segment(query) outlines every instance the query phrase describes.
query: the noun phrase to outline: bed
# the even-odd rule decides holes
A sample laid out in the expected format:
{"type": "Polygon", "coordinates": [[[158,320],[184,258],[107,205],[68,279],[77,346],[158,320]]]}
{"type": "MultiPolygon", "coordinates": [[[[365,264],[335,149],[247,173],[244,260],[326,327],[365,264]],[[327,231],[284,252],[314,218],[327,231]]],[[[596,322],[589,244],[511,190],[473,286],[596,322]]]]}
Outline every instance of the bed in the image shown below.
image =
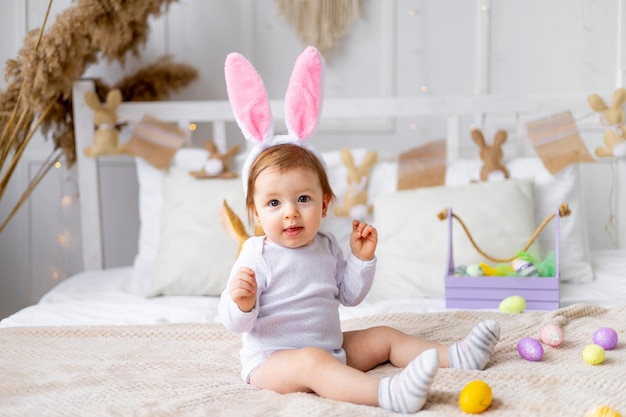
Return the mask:
{"type": "MultiPolygon", "coordinates": [[[[582,97],[502,98],[475,97],[421,98],[326,100],[322,119],[352,123],[358,119],[441,118],[445,125],[445,177],[441,185],[398,190],[400,156],[386,153],[384,144],[375,149],[381,155],[369,173],[368,196],[372,211],[368,218],[380,230],[377,277],[370,296],[359,306],[340,310],[345,330],[384,324],[448,344],[462,338],[477,321],[492,317],[500,322],[503,336],[486,371],[439,370],[422,413],[425,417],[465,415],[458,405],[458,394],[465,384],[477,378],[489,382],[495,398],[485,415],[502,416],[584,415],[592,407],[605,405],[626,413],[626,358],[624,340],[626,329],[626,249],[589,247],[588,220],[593,205],[585,194],[596,169],[572,164],[551,175],[521,141],[512,141],[505,152],[511,180],[474,184],[481,163],[467,145],[468,122],[491,132],[499,123],[520,138],[529,117],[586,106],[582,97]],[[568,202],[573,214],[562,219],[559,232],[547,226],[536,243],[548,251],[560,240],[560,300],[558,309],[506,314],[493,308],[461,309],[447,308],[444,282],[446,262],[446,225],[435,218],[440,209],[454,207],[488,251],[507,253],[523,245],[539,223],[562,202],[568,202]],[[529,362],[520,357],[515,346],[522,336],[538,337],[541,327],[553,322],[565,329],[565,343],[559,348],[546,347],[542,362],[529,362]],[[621,340],[601,365],[591,366],[580,355],[598,327],[615,328],[621,340]]],[[[178,148],[169,169],[159,170],[141,158],[136,158],[141,226],[134,265],[111,268],[104,267],[97,159],[84,157],[81,150],[91,144],[94,131],[93,114],[81,98],[94,87],[90,81],[78,81],[74,88],[74,107],[85,271],[63,280],[36,303],[0,321],[0,415],[148,415],[152,416],[213,415],[307,415],[378,416],[394,414],[380,409],[326,400],[311,394],[278,395],[243,384],[240,379],[238,354],[240,336],[225,331],[217,314],[218,298],[238,245],[227,233],[218,219],[223,199],[244,219],[240,179],[197,179],[188,174],[207,160],[207,150],[189,146],[178,148]]],[[[227,101],[199,102],[122,103],[117,116],[132,128],[147,114],[185,128],[192,122],[211,122],[213,140],[222,151],[228,147],[228,124],[234,122],[227,101]]],[[[347,191],[346,170],[338,148],[323,150],[332,183],[339,198],[347,191]]],[[[468,263],[477,255],[458,228],[453,235],[456,261],[468,263]]],[[[330,216],[324,227],[335,232],[344,246],[347,217],[330,216]]],[[[354,161],[362,161],[373,148],[366,145],[351,149],[354,161]]],[[[395,372],[389,364],[370,371],[377,376],[395,372]]],[[[282,102],[272,102],[274,116],[282,114],[282,102]]]]}

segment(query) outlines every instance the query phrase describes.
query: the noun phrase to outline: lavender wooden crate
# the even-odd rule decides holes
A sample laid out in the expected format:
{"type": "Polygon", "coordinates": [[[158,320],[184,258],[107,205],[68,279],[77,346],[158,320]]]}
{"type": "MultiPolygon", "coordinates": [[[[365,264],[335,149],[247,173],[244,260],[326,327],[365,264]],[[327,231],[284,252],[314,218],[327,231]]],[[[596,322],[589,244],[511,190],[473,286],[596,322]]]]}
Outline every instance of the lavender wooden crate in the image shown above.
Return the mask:
{"type": "Polygon", "coordinates": [[[526,308],[530,310],[551,310],[559,308],[559,270],[559,261],[560,217],[558,211],[553,219],[555,223],[555,267],[556,275],[552,277],[478,277],[454,276],[453,237],[452,231],[453,221],[452,210],[448,209],[447,217],[448,227],[448,244],[447,267],[445,279],[445,295],[447,308],[485,309],[498,308],[501,301],[508,296],[517,295],[523,297],[526,301],[526,308]]]}

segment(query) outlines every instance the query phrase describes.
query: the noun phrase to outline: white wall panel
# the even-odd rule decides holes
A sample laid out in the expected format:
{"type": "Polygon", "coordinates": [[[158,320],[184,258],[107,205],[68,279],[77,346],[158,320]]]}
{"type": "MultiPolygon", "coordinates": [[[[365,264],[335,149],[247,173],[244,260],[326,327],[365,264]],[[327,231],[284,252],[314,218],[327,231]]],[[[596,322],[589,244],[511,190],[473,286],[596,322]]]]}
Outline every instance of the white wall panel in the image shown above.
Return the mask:
{"type": "MultiPolygon", "coordinates": [[[[4,63],[9,59],[14,57],[15,53],[21,42],[24,31],[23,27],[24,21],[23,2],[18,0],[3,0],[0,16],[0,25],[4,39],[0,44],[0,62],[4,63]]],[[[3,75],[0,79],[0,89],[6,88],[6,82],[3,75]]]]}
{"type": "Polygon", "coordinates": [[[617,6],[618,10],[616,14],[618,23],[617,24],[617,40],[615,52],[618,57],[618,65],[616,69],[616,85],[617,87],[626,85],[626,52],[623,47],[626,47],[626,0],[617,0],[618,4],[617,6]]]}
{"type": "MultiPolygon", "coordinates": [[[[31,303],[31,260],[29,248],[30,236],[30,228],[28,212],[22,208],[15,216],[0,235],[0,315],[5,315],[31,303]]],[[[16,172],[0,203],[0,221],[4,222],[13,206],[19,197],[18,190],[23,190],[27,183],[27,171],[28,158],[24,158],[17,167],[16,172]]]]}
{"type": "Polygon", "coordinates": [[[223,78],[224,58],[230,51],[241,51],[241,47],[244,42],[241,29],[247,24],[245,14],[242,10],[248,2],[236,1],[207,2],[203,1],[182,0],[178,3],[173,4],[170,11],[165,18],[167,25],[166,37],[168,48],[166,52],[172,55],[176,60],[185,62],[199,70],[199,80],[193,84],[193,88],[185,89],[183,96],[188,99],[226,99],[226,94],[223,78]]]}
{"type": "Polygon", "coordinates": [[[582,0],[556,0],[552,1],[532,0],[521,2],[513,0],[491,1],[492,41],[492,94],[567,93],[601,91],[614,87],[616,55],[617,2],[597,2],[582,0]]]}
{"type": "MultiPolygon", "coordinates": [[[[361,18],[353,23],[348,33],[340,42],[337,48],[326,55],[326,67],[325,90],[326,97],[359,97],[386,96],[392,93],[393,79],[395,66],[393,44],[396,29],[392,2],[364,1],[361,18]]],[[[270,98],[277,99],[283,98],[294,60],[305,46],[295,33],[292,27],[283,19],[272,0],[264,0],[255,2],[255,25],[253,61],[256,67],[263,77],[270,98]]]]}
{"type": "Polygon", "coordinates": [[[421,8],[419,24],[424,26],[420,40],[422,44],[426,83],[430,94],[473,94],[476,53],[476,24],[477,10],[475,1],[455,0],[443,2],[424,1],[421,8]]]}

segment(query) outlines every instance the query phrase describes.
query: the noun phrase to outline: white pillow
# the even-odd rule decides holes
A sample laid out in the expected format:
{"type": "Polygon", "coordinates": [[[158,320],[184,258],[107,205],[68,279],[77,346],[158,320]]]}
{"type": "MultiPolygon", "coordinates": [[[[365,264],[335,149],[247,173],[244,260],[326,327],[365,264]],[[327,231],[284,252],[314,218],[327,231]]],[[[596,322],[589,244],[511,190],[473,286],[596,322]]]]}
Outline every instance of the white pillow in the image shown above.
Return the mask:
{"type": "Polygon", "coordinates": [[[161,238],[149,285],[144,290],[145,296],[166,295],[219,295],[225,287],[231,267],[237,256],[238,243],[225,232],[219,221],[219,215],[223,200],[226,199],[230,207],[245,221],[245,203],[240,178],[228,179],[197,179],[190,175],[187,169],[173,166],[164,177],[163,188],[163,207],[161,219],[161,238]]]}
{"type": "MultiPolygon", "coordinates": [[[[166,171],[157,169],[141,158],[135,158],[139,189],[139,213],[140,225],[138,247],[138,252],[135,258],[128,287],[130,292],[139,295],[144,295],[151,292],[151,283],[154,266],[161,241],[161,225],[164,198],[163,185],[166,175],[166,171]]],[[[199,148],[179,148],[172,161],[172,167],[178,167],[187,171],[200,169],[208,157],[208,150],[199,148]]]]}
{"type": "MultiPolygon", "coordinates": [[[[376,278],[368,298],[374,300],[414,297],[445,297],[444,279],[447,271],[448,235],[447,222],[437,219],[438,213],[449,207],[464,221],[479,247],[492,256],[504,259],[513,256],[527,243],[535,229],[533,197],[533,184],[528,181],[509,180],[490,183],[478,183],[465,186],[448,187],[442,186],[407,190],[380,196],[374,199],[374,223],[378,230],[379,242],[376,255],[378,260],[376,278]]],[[[474,249],[459,223],[455,221],[453,225],[454,265],[467,265],[486,260],[474,249]]]]}
{"type": "MultiPolygon", "coordinates": [[[[562,281],[592,281],[594,277],[590,257],[588,233],[586,220],[585,206],[581,192],[581,185],[579,164],[571,164],[554,175],[547,170],[539,158],[535,157],[513,158],[505,163],[510,172],[511,178],[534,180],[535,186],[534,196],[535,202],[535,217],[538,224],[547,216],[556,211],[561,203],[568,203],[572,213],[560,221],[560,275],[562,281]]],[[[450,163],[447,168],[446,177],[446,185],[457,185],[466,184],[478,177],[482,161],[478,160],[458,160],[450,163]]],[[[539,236],[539,242],[544,251],[554,249],[555,233],[554,222],[550,222],[539,236]]]]}
{"type": "Polygon", "coordinates": [[[156,168],[141,158],[135,158],[136,168],[139,187],[139,218],[140,224],[138,246],[138,252],[135,258],[128,286],[129,291],[134,294],[141,295],[145,293],[144,289],[148,287],[160,243],[161,217],[163,202],[163,180],[166,172],[156,168]]]}

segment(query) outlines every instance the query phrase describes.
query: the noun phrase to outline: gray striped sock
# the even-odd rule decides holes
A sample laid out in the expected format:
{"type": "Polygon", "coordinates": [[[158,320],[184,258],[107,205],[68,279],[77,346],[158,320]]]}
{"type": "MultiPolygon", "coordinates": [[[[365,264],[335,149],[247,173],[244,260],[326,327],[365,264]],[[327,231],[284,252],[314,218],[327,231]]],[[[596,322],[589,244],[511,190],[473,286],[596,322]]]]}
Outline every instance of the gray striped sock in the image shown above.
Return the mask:
{"type": "Polygon", "coordinates": [[[439,367],[439,358],[438,351],[434,349],[429,349],[421,354],[410,362],[401,372],[393,376],[382,378],[379,383],[378,393],[379,403],[380,407],[392,411],[402,413],[414,413],[420,410],[426,402],[427,393],[439,367]]]}
{"type": "Polygon", "coordinates": [[[448,357],[451,368],[471,370],[483,370],[486,366],[500,337],[500,328],[498,323],[493,320],[485,320],[476,325],[465,339],[452,345],[448,349],[448,357]]]}

